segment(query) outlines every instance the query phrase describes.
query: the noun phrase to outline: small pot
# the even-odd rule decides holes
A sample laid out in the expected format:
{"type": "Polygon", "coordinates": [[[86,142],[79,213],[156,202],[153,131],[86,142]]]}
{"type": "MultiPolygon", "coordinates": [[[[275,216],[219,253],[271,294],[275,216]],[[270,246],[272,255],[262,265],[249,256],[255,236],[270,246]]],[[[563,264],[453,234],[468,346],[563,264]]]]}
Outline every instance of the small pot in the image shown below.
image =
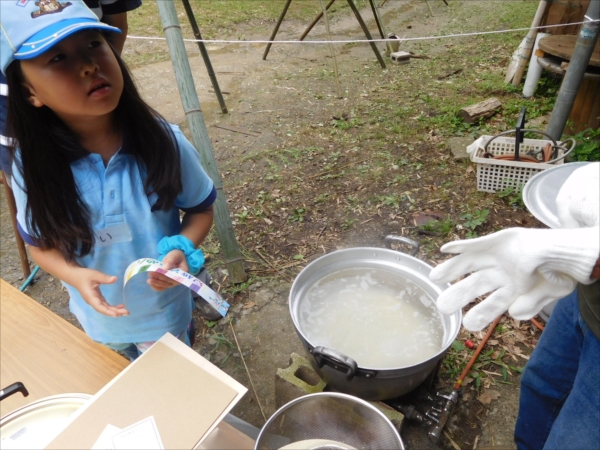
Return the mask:
{"type": "Polygon", "coordinates": [[[432,268],[424,262],[414,257],[419,248],[419,244],[403,237],[387,236],[385,240],[388,249],[370,248],[354,248],[335,251],[317,259],[304,268],[296,278],[290,291],[289,302],[291,316],[296,330],[305,348],[311,356],[310,362],[319,375],[335,390],[369,400],[383,400],[398,397],[411,391],[427,379],[453,342],[459,331],[462,317],[460,310],[451,315],[440,314],[443,330],[443,334],[441,350],[433,356],[415,365],[388,369],[358,366],[351,355],[344,355],[336,350],[315,345],[301,328],[299,317],[299,306],[312,286],[329,275],[347,269],[378,269],[387,271],[413,282],[435,301],[439,295],[450,284],[436,284],[429,280],[428,275],[432,268]],[[402,242],[413,247],[412,256],[391,249],[391,242],[402,242]]]}

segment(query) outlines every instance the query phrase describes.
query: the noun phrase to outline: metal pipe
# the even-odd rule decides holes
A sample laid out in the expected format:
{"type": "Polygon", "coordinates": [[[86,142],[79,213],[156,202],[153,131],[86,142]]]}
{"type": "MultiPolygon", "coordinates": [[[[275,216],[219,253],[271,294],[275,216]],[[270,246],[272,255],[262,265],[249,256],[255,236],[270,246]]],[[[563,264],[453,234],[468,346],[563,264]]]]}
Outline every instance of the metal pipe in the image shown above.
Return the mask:
{"type": "Polygon", "coordinates": [[[352,0],[346,0],[352,10],[354,14],[365,34],[381,66],[384,70],[387,67],[377,47],[373,41],[373,39],[371,35],[356,6],[352,0]]]}
{"type": "Polygon", "coordinates": [[[285,16],[290,5],[292,0],[287,0],[285,5],[284,6],[283,10],[269,39],[270,42],[268,43],[262,58],[264,60],[266,60],[268,54],[272,44],[272,42],[275,38],[279,28],[285,16]]]}
{"type": "Polygon", "coordinates": [[[595,46],[598,40],[600,25],[597,21],[600,17],[600,1],[590,1],[584,20],[585,20],[578,37],[569,66],[566,72],[557,97],[546,131],[550,135],[556,140],[560,139],[562,135],[569,116],[595,46]]]}
{"type": "Polygon", "coordinates": [[[385,39],[387,33],[386,33],[382,27],[382,25],[377,7],[377,6],[374,0],[369,0],[371,7],[380,35],[382,39],[385,39]]]}
{"type": "Polygon", "coordinates": [[[438,393],[438,396],[443,397],[446,401],[441,411],[435,415],[431,414],[427,414],[427,416],[434,421],[428,433],[429,440],[433,442],[437,442],[441,436],[442,432],[452,413],[458,401],[458,390],[453,390],[448,396],[442,395],[438,393]]]}
{"type": "Polygon", "coordinates": [[[195,37],[198,41],[197,43],[206,67],[209,76],[220,106],[223,113],[226,114],[228,111],[213,68],[204,42],[200,42],[202,37],[193,12],[189,0],[182,0],[183,4],[195,37]]]}
{"type": "MultiPolygon", "coordinates": [[[[300,41],[304,40],[304,39],[316,24],[323,16],[323,11],[321,11],[302,34],[299,39],[300,41]]],[[[326,5],[325,9],[326,11],[332,6],[335,1],[336,0],[330,0],[328,4],[326,5]]]]}
{"type": "MultiPolygon", "coordinates": [[[[377,5],[376,0],[370,0],[372,10],[382,39],[388,38],[388,34],[384,23],[381,16],[379,9],[377,5]]],[[[393,53],[392,45],[390,41],[386,41],[386,48],[389,54],[393,53]]]]}

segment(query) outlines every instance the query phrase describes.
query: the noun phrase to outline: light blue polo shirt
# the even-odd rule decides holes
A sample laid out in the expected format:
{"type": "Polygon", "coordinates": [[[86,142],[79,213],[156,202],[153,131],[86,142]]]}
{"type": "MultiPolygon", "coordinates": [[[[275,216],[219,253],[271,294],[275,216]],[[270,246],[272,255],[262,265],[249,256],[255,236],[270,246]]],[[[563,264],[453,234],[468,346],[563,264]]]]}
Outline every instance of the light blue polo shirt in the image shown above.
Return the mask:
{"type": "MultiPolygon", "coordinates": [[[[75,259],[83,267],[92,268],[109,275],[115,275],[119,278],[113,285],[102,285],[100,289],[108,302],[114,306],[124,302],[123,276],[128,265],[139,258],[158,258],[157,245],[162,237],[180,234],[180,210],[194,212],[208,208],[216,199],[216,191],[212,181],[206,174],[201,165],[199,155],[176,125],[171,126],[179,147],[183,190],[176,199],[174,208],[168,211],[151,211],[157,199],[156,193],[148,196],[144,192],[144,176],[133,155],[128,153],[125,139],[123,148],[112,157],[105,168],[99,154],[90,154],[72,163],[71,167],[81,197],[91,213],[91,221],[96,243],[89,255],[75,259]],[[118,242],[107,245],[113,239],[118,242]]],[[[176,335],[187,327],[192,318],[191,291],[182,285],[159,292],[152,290],[146,283],[147,274],[140,274],[131,279],[125,289],[125,306],[131,312],[129,316],[116,318],[103,315],[97,312],[86,303],[76,289],[64,282],[70,296],[70,309],[77,318],[88,335],[96,341],[110,343],[132,343],[159,340],[166,331],[176,335]]],[[[13,187],[18,210],[17,218],[19,230],[25,241],[31,245],[36,245],[31,237],[36,235],[26,219],[26,194],[22,191],[23,183],[20,171],[13,166],[13,187]]]]}

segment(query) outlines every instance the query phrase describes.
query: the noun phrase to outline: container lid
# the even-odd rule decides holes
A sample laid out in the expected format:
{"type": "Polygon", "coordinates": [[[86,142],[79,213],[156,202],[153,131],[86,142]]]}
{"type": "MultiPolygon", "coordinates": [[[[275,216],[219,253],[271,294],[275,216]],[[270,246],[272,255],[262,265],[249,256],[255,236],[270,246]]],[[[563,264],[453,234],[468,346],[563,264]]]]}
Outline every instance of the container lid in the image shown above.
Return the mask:
{"type": "Polygon", "coordinates": [[[558,219],[557,212],[556,198],[562,186],[569,177],[575,170],[590,163],[588,162],[573,162],[556,166],[542,171],[530,178],[523,189],[523,200],[528,210],[539,220],[550,228],[560,228],[560,223],[558,219]]]}
{"type": "Polygon", "coordinates": [[[62,394],[41,399],[31,403],[8,414],[0,419],[0,448],[5,449],[43,449],[61,432],[68,423],[69,417],[89,400],[91,396],[87,394],[62,394]]]}

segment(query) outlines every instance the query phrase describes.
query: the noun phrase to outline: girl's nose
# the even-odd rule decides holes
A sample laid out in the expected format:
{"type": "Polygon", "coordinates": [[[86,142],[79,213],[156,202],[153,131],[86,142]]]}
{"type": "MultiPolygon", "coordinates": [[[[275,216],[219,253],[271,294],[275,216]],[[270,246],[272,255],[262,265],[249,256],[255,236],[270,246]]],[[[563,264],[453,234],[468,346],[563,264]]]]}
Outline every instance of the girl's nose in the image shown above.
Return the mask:
{"type": "Polygon", "coordinates": [[[95,61],[95,60],[88,58],[87,58],[83,60],[81,69],[82,75],[87,76],[91,75],[95,73],[99,70],[99,66],[95,61]]]}

